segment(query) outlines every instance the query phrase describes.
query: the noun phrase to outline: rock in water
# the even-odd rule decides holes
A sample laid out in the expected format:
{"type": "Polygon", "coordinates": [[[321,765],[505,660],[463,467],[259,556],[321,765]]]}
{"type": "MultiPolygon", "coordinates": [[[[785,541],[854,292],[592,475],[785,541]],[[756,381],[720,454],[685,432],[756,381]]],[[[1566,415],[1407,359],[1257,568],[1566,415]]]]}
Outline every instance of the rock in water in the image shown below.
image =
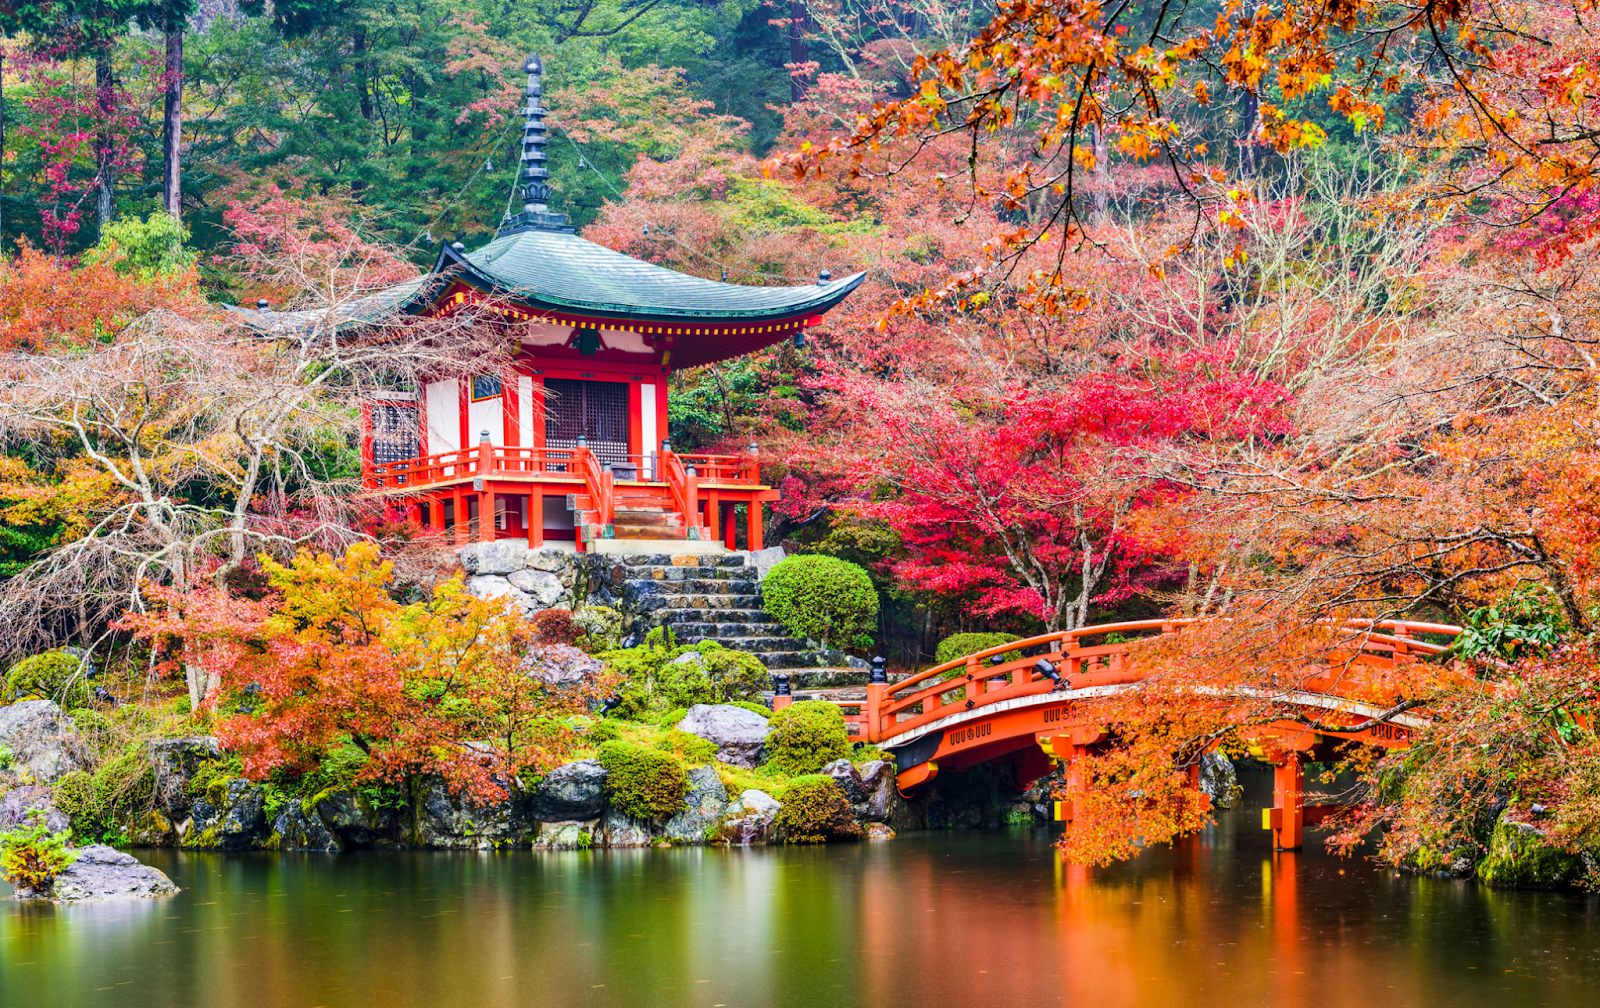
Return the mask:
{"type": "Polygon", "coordinates": [[[192,822],[181,844],[189,849],[234,850],[255,847],[265,836],[267,826],[264,813],[264,796],[260,786],[240,777],[229,780],[218,805],[209,797],[198,798],[194,803],[192,822]]]}
{"type": "Polygon", "coordinates": [[[538,849],[565,850],[586,848],[594,842],[590,823],[578,822],[564,822],[544,823],[535,840],[533,846],[538,849]]]}
{"type": "Polygon", "coordinates": [[[10,767],[13,773],[27,773],[35,783],[50,783],[75,770],[88,769],[90,760],[87,747],[75,731],[74,721],[64,714],[55,702],[48,700],[26,700],[0,708],[0,745],[8,748],[11,754],[10,767]]]}
{"type": "Polygon", "coordinates": [[[734,766],[753,768],[759,763],[769,729],[768,720],[757,712],[732,705],[712,705],[698,704],[690,708],[686,716],[677,726],[681,730],[711,742],[718,746],[717,759],[734,766]]]}
{"type": "Polygon", "coordinates": [[[299,799],[292,799],[282,809],[272,824],[272,832],[276,838],[278,849],[286,851],[337,852],[340,848],[337,840],[317,816],[305,812],[299,799]]]}
{"type": "Polygon", "coordinates": [[[1517,812],[1509,810],[1500,815],[1492,831],[1487,853],[1476,869],[1477,878],[1491,885],[1537,888],[1559,888],[1579,885],[1587,873],[1583,855],[1565,851],[1551,843],[1543,831],[1532,823],[1515,818],[1517,812]]]}
{"type": "Polygon", "coordinates": [[[1226,756],[1216,751],[1206,751],[1201,757],[1199,789],[1210,797],[1215,809],[1229,809],[1241,791],[1234,766],[1226,756]]]}
{"type": "Polygon", "coordinates": [[[690,789],[685,799],[686,809],[668,819],[662,834],[670,841],[697,844],[712,838],[724,815],[728,804],[728,794],[713,766],[704,766],[689,772],[690,789]]]}
{"type": "Polygon", "coordinates": [[[653,843],[648,824],[609,808],[600,826],[606,847],[645,847],[653,843]]]}
{"type": "Polygon", "coordinates": [[[20,886],[16,891],[17,897],[27,899],[45,899],[60,903],[128,899],[152,898],[174,894],[179,890],[163,872],[139,862],[130,855],[102,845],[91,845],[78,850],[78,859],[55,878],[50,893],[40,893],[20,886]]]}
{"type": "Polygon", "coordinates": [[[867,793],[862,775],[850,760],[841,758],[825,765],[820,772],[833,778],[839,785],[852,805],[860,804],[866,801],[867,793]]]}
{"type": "Polygon", "coordinates": [[[191,778],[202,763],[223,758],[216,738],[208,736],[182,738],[154,739],[147,744],[154,775],[155,804],[170,820],[179,821],[189,818],[195,799],[187,792],[191,778]]]}
{"type": "Polygon", "coordinates": [[[766,844],[774,839],[776,831],[776,816],[782,805],[766,793],[756,789],[748,789],[726,807],[724,820],[718,830],[717,839],[722,842],[738,845],[766,844]]]}
{"type": "Polygon", "coordinates": [[[876,760],[861,765],[858,769],[861,786],[867,797],[856,807],[857,817],[870,822],[886,822],[893,818],[899,805],[903,806],[904,802],[897,790],[897,767],[892,761],[876,760]]]}
{"type": "Polygon", "coordinates": [[[416,807],[417,831],[413,841],[418,845],[433,848],[485,850],[527,845],[538,829],[538,824],[528,817],[525,804],[509,798],[491,803],[478,803],[464,793],[453,796],[442,781],[435,781],[416,807]]]}
{"type": "Polygon", "coordinates": [[[607,773],[597,760],[589,759],[557,767],[541,779],[532,796],[531,807],[534,818],[545,823],[595,819],[601,815],[605,806],[603,790],[607,773]]]}

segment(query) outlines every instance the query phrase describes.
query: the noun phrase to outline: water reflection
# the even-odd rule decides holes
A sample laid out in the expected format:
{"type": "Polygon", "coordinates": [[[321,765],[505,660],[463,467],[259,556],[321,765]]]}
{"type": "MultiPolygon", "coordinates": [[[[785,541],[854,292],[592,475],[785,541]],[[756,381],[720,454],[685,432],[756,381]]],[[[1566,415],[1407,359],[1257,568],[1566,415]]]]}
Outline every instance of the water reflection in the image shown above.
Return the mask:
{"type": "Polygon", "coordinates": [[[692,849],[541,854],[197,855],[157,852],[150,857],[187,888],[170,902],[61,908],[0,904],[0,1005],[173,1005],[242,1008],[283,1005],[476,1006],[521,1005],[838,1005],[842,1004],[1321,1005],[1375,1001],[1387,1005],[1593,1004],[1600,979],[1600,901],[1583,896],[1493,892],[1463,883],[1407,877],[1316,853],[1273,854],[1249,810],[1209,832],[1127,864],[1097,871],[1059,863],[1044,831],[903,838],[887,844],[739,851],[692,849]]]}

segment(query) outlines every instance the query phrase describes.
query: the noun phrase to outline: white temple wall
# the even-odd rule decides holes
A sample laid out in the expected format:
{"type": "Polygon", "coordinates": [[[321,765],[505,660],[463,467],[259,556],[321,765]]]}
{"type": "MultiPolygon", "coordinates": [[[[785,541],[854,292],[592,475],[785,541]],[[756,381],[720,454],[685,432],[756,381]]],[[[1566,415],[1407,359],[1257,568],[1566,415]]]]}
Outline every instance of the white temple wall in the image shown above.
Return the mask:
{"type": "Polygon", "coordinates": [[[424,393],[425,418],[429,453],[439,453],[460,449],[460,384],[456,378],[426,383],[424,393]]]}

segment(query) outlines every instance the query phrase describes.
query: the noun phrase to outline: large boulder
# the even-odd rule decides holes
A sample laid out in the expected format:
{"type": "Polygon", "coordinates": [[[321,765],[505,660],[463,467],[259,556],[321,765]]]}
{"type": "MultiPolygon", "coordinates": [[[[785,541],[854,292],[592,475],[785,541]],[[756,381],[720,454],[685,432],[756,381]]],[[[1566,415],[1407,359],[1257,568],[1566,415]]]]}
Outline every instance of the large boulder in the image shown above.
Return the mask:
{"type": "Polygon", "coordinates": [[[567,573],[573,565],[574,553],[552,547],[544,547],[527,553],[525,566],[529,569],[557,574],[567,573]]]}
{"type": "Polygon", "coordinates": [[[556,605],[566,593],[560,578],[556,574],[544,571],[523,569],[509,574],[505,579],[511,586],[533,601],[533,608],[544,609],[556,605]]]}
{"type": "Polygon", "coordinates": [[[587,759],[555,768],[543,777],[532,793],[530,806],[533,818],[541,822],[556,822],[595,819],[601,815],[605,807],[604,789],[607,773],[597,760],[587,759]]]}
{"type": "Polygon", "coordinates": [[[685,798],[685,809],[668,819],[663,828],[663,836],[674,843],[700,844],[713,839],[729,804],[727,791],[713,766],[704,766],[690,771],[688,775],[690,788],[685,798]]]}
{"type": "Polygon", "coordinates": [[[734,801],[727,806],[724,813],[725,817],[717,832],[717,840],[736,845],[750,845],[771,843],[775,838],[777,815],[781,807],[780,803],[765,792],[755,789],[747,789],[734,801]]]}
{"type": "Polygon", "coordinates": [[[484,543],[467,544],[461,548],[460,557],[463,568],[470,574],[481,575],[507,575],[524,570],[529,552],[525,542],[510,539],[484,543]]]}
{"type": "Polygon", "coordinates": [[[466,589],[473,596],[484,599],[510,598],[525,610],[541,608],[534,603],[533,599],[513,586],[505,576],[497,575],[476,575],[468,578],[466,582],[466,589]]]}
{"type": "Polygon", "coordinates": [[[556,850],[585,849],[593,845],[593,822],[568,821],[564,822],[542,823],[533,844],[534,848],[556,850]]]}
{"type": "Polygon", "coordinates": [[[274,820],[269,845],[285,851],[337,852],[340,847],[335,837],[318,816],[305,810],[301,801],[296,799],[286,803],[274,820]]]}
{"type": "Polygon", "coordinates": [[[26,786],[13,789],[0,796],[0,831],[30,824],[34,821],[30,813],[37,812],[42,813],[46,828],[55,833],[63,832],[70,827],[69,817],[54,804],[52,789],[45,786],[26,786]]]}
{"type": "Polygon", "coordinates": [[[696,704],[676,726],[681,730],[711,742],[717,746],[717,759],[734,766],[753,768],[760,762],[769,728],[767,718],[752,710],[731,705],[714,705],[696,704]]]}
{"type": "Polygon", "coordinates": [[[598,829],[605,847],[642,847],[649,846],[654,842],[648,823],[612,809],[608,809],[598,829]]]}
{"type": "Polygon", "coordinates": [[[1233,763],[1223,754],[1216,751],[1208,751],[1202,754],[1199,772],[1199,789],[1210,797],[1213,807],[1217,809],[1228,809],[1242,792],[1233,763]]]}
{"type": "Polygon", "coordinates": [[[824,766],[821,772],[833,778],[843,791],[851,805],[856,819],[863,822],[886,822],[895,814],[897,802],[901,802],[896,789],[896,771],[893,763],[879,760],[871,761],[858,767],[846,759],[838,759],[824,766]]]}
{"type": "Polygon", "coordinates": [[[1587,874],[1583,855],[1566,851],[1550,843],[1543,831],[1534,823],[1526,820],[1522,812],[1508,810],[1501,814],[1494,826],[1486,854],[1476,867],[1477,878],[1488,884],[1529,888],[1564,888],[1578,885],[1587,874]]]}
{"type": "Polygon", "coordinates": [[[754,568],[758,582],[763,581],[772,568],[785,559],[787,555],[782,546],[774,546],[759,550],[745,551],[744,556],[748,562],[748,566],[754,568]]]}
{"type": "Polygon", "coordinates": [[[261,786],[242,778],[231,778],[225,784],[210,788],[207,794],[196,799],[193,806],[191,823],[183,838],[182,846],[192,849],[217,850],[235,850],[256,847],[267,837],[267,824],[264,812],[264,795],[261,786]]]}
{"type": "Polygon", "coordinates": [[[327,793],[319,797],[314,806],[316,815],[337,841],[341,849],[372,847],[385,840],[391,839],[396,831],[395,810],[377,806],[365,796],[355,792],[342,790],[327,793]]]}
{"type": "Polygon", "coordinates": [[[464,794],[452,795],[442,782],[434,782],[417,802],[415,843],[432,848],[486,850],[527,845],[538,830],[538,824],[527,815],[523,805],[509,797],[499,802],[479,802],[464,794]]]}
{"type": "Polygon", "coordinates": [[[604,662],[574,646],[563,644],[544,644],[531,647],[527,652],[525,666],[531,674],[550,685],[568,685],[587,681],[604,670],[604,662]]]}
{"type": "Polygon", "coordinates": [[[208,736],[156,739],[147,744],[154,777],[155,804],[170,820],[179,821],[188,818],[193,808],[194,800],[188,789],[193,775],[202,763],[219,759],[223,754],[215,738],[208,736]]]}
{"type": "Polygon", "coordinates": [[[75,770],[89,768],[90,756],[87,746],[76,733],[73,721],[51,700],[38,699],[19,702],[0,708],[0,745],[11,753],[10,770],[17,774],[26,774],[34,783],[50,783],[75,770]]]}
{"type": "Polygon", "coordinates": [[[14,895],[26,899],[47,899],[57,903],[149,898],[170,895],[180,891],[163,872],[139,862],[130,855],[102,845],[91,845],[77,850],[78,858],[54,879],[50,892],[36,892],[25,887],[18,887],[14,895]]]}

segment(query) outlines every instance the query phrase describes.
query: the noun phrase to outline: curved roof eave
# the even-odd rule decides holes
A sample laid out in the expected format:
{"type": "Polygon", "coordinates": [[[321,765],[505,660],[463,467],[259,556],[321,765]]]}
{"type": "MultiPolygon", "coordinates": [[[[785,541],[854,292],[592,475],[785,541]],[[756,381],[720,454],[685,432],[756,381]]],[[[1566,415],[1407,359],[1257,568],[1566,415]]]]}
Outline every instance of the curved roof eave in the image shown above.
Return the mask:
{"type": "MultiPolygon", "coordinates": [[[[469,285],[536,310],[558,311],[618,319],[763,321],[811,315],[832,309],[865,280],[864,271],[825,283],[775,288],[727,284],[682,274],[625,255],[568,234],[526,231],[498,238],[473,253],[460,253],[447,244],[441,247],[434,271],[436,276],[458,278],[469,285]],[[611,298],[567,296],[550,289],[543,275],[549,263],[565,268],[567,284],[574,294],[602,293],[611,298]],[[528,249],[511,248],[520,244],[530,245],[528,249]]],[[[418,290],[412,310],[420,310],[428,291],[418,290]]]]}

